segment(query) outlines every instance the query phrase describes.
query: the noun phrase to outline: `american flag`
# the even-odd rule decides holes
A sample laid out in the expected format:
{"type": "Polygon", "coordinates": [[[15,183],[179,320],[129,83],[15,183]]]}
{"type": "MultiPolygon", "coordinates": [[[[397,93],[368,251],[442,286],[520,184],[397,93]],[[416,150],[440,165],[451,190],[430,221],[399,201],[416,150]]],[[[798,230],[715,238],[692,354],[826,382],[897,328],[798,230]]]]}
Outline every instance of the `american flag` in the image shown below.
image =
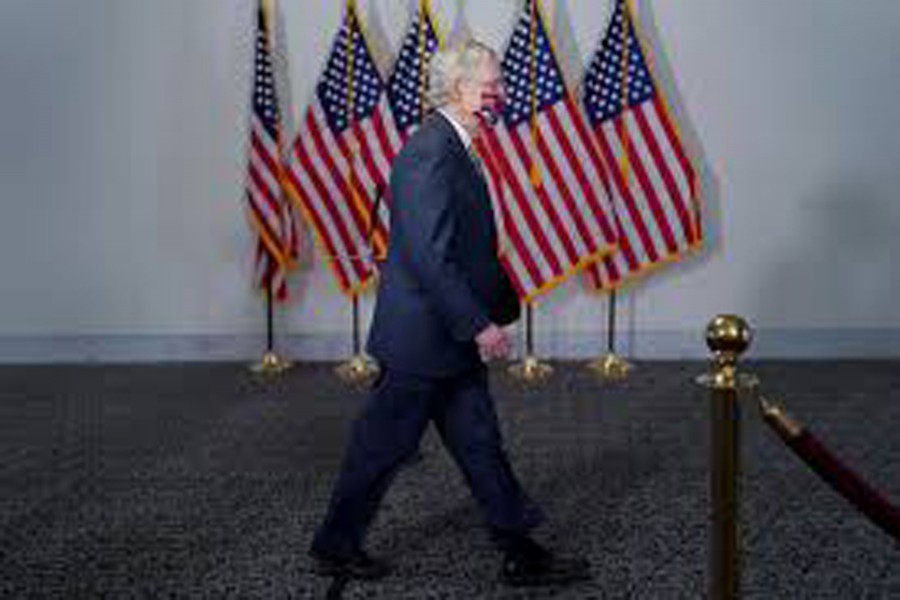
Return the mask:
{"type": "Polygon", "coordinates": [[[375,273],[372,258],[385,254],[387,242],[387,209],[383,202],[376,203],[376,199],[386,190],[390,164],[402,145],[388,105],[384,85],[373,59],[353,1],[348,0],[340,29],[333,42],[324,70],[317,83],[314,98],[299,124],[288,167],[289,186],[328,261],[343,292],[352,296],[358,294],[371,280],[375,273]],[[380,209],[374,214],[377,203],[380,209]]]}
{"type": "Polygon", "coordinates": [[[664,99],[651,74],[627,0],[617,0],[611,22],[586,72],[583,89],[583,101],[613,183],[612,192],[620,250],[588,270],[589,281],[595,289],[614,289],[626,281],[659,265],[677,260],[702,244],[701,220],[696,173],[666,108],[664,99]]]}
{"type": "Polygon", "coordinates": [[[260,0],[257,11],[252,108],[248,154],[248,172],[245,191],[250,219],[257,234],[256,267],[258,285],[264,289],[270,289],[274,298],[284,301],[288,295],[286,280],[287,271],[293,266],[298,254],[298,239],[291,205],[285,201],[282,184],[283,174],[281,125],[271,55],[271,41],[263,4],[264,0],[260,0]]]}
{"type": "Polygon", "coordinates": [[[423,100],[429,59],[435,54],[440,46],[438,35],[426,0],[421,0],[417,11],[404,37],[400,52],[388,81],[387,92],[396,125],[404,142],[422,120],[425,108],[423,100]]]}
{"type": "Polygon", "coordinates": [[[502,192],[495,202],[500,208],[501,234],[501,258],[522,299],[527,301],[548,290],[584,266],[611,252],[616,241],[614,227],[608,217],[610,212],[601,161],[578,103],[568,91],[553,50],[539,3],[535,0],[528,0],[501,61],[508,98],[502,123],[482,137],[478,147],[490,174],[493,193],[502,192]]]}

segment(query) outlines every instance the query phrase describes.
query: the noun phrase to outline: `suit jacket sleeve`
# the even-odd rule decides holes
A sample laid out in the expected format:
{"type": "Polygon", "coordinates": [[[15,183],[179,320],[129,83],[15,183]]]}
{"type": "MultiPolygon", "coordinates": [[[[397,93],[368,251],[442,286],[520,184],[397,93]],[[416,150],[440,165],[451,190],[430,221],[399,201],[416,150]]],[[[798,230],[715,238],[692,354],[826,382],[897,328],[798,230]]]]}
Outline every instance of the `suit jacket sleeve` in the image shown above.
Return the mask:
{"type": "Polygon", "coordinates": [[[392,216],[396,226],[402,233],[398,235],[401,255],[427,296],[431,305],[435,307],[455,340],[470,341],[491,323],[486,309],[476,299],[459,264],[457,253],[465,250],[456,246],[459,225],[454,208],[450,181],[451,161],[447,156],[420,157],[415,161],[407,160],[395,170],[396,177],[392,187],[392,216]]]}

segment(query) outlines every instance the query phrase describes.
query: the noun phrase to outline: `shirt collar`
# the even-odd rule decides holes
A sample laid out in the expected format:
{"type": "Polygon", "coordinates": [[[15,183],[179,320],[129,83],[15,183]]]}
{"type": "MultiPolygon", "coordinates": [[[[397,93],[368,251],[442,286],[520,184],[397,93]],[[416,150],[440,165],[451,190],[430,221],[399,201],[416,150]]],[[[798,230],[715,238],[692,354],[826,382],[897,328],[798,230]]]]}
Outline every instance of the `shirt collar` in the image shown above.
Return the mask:
{"type": "Polygon", "coordinates": [[[462,144],[467,151],[470,150],[472,143],[472,138],[468,131],[453,117],[449,110],[442,107],[437,109],[451,124],[458,135],[462,144]]]}

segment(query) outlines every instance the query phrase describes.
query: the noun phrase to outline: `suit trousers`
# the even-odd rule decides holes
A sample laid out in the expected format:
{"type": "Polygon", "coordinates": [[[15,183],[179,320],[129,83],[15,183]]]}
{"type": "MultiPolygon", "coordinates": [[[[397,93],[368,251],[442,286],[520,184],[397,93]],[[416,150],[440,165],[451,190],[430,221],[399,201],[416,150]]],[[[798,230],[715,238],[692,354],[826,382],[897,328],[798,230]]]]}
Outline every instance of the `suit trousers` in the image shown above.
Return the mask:
{"type": "Polygon", "coordinates": [[[493,400],[490,394],[486,366],[480,365],[471,370],[448,377],[429,377],[384,369],[372,386],[365,408],[353,425],[351,436],[324,521],[317,531],[312,547],[314,551],[333,554],[344,554],[362,549],[366,533],[397,469],[413,455],[428,424],[433,421],[443,443],[464,475],[470,489],[483,511],[490,530],[501,544],[504,537],[522,535],[542,521],[543,514],[522,489],[513,472],[504,451],[493,400]]]}

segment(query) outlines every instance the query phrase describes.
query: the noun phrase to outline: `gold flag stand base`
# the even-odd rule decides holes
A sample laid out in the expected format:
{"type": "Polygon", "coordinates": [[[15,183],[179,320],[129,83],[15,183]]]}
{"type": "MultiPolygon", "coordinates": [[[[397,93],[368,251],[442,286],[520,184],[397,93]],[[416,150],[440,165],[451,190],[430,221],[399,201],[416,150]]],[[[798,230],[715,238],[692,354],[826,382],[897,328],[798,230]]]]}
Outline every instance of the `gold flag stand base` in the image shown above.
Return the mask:
{"type": "Polygon", "coordinates": [[[633,368],[633,365],[621,357],[613,353],[609,353],[594,360],[587,364],[587,368],[598,376],[604,380],[614,381],[626,379],[633,368]]]}
{"type": "Polygon", "coordinates": [[[509,372],[513,377],[526,383],[539,383],[549,378],[553,372],[552,366],[547,363],[540,361],[535,355],[527,354],[522,361],[509,367],[509,372]]]}
{"type": "Polygon", "coordinates": [[[267,351],[263,356],[260,362],[250,366],[250,370],[254,373],[266,376],[273,376],[281,374],[292,366],[291,362],[278,356],[277,354],[271,351],[267,351]]]}
{"type": "Polygon", "coordinates": [[[344,382],[352,384],[363,384],[367,383],[375,378],[379,372],[379,368],[375,362],[361,354],[356,354],[345,362],[336,367],[335,372],[344,382]]]}

